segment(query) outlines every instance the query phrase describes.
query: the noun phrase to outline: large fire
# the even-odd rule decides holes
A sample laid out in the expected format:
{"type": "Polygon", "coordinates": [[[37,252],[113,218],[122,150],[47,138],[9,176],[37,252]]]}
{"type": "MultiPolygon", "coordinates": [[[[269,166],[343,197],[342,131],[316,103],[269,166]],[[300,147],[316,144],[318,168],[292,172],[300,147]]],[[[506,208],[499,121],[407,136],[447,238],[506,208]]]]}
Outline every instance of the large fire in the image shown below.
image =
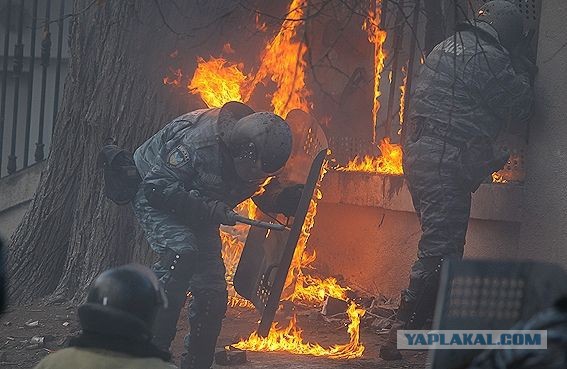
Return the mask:
{"type": "Polygon", "coordinates": [[[303,41],[298,39],[298,32],[304,23],[303,18],[307,0],[292,0],[285,19],[278,33],[267,45],[261,58],[262,63],[254,80],[260,81],[269,76],[273,82],[277,85],[277,89],[272,96],[272,104],[275,113],[284,116],[292,109],[310,110],[307,101],[309,93],[305,85],[305,70],[306,66],[305,55],[307,47],[303,41]]]}
{"type": "MultiPolygon", "coordinates": [[[[284,116],[293,109],[311,110],[310,91],[306,85],[306,55],[308,48],[300,33],[305,23],[304,19],[308,0],[291,0],[288,10],[279,30],[266,44],[261,53],[258,69],[247,68],[241,63],[232,62],[226,58],[226,54],[233,54],[234,50],[227,44],[223,50],[225,57],[197,58],[197,67],[190,82],[186,84],[188,91],[199,96],[208,107],[219,107],[230,101],[248,102],[259,83],[267,84],[270,90],[274,84],[275,88],[267,97],[275,113],[284,116]]],[[[401,146],[392,142],[388,136],[378,140],[377,129],[381,93],[380,84],[386,58],[385,44],[388,33],[382,28],[381,0],[371,0],[372,6],[363,23],[373,50],[372,144],[378,143],[381,156],[356,157],[347,164],[332,169],[348,172],[356,171],[392,175],[403,175],[402,159],[403,153],[401,146]]],[[[309,236],[314,225],[318,201],[323,197],[319,184],[328,168],[325,166],[308,211],[285,284],[283,299],[312,306],[321,304],[327,296],[347,300],[348,287],[341,286],[335,278],[320,278],[312,274],[317,255],[314,249],[307,251],[309,236]]],[[[346,359],[360,357],[365,350],[360,341],[360,319],[366,312],[351,301],[347,313],[350,322],[347,329],[351,340],[346,344],[333,346],[326,348],[316,343],[305,342],[295,315],[285,328],[274,323],[267,337],[260,337],[255,333],[235,344],[236,348],[253,351],[284,351],[292,353],[346,359]]],[[[222,227],[221,236],[223,245],[222,254],[227,270],[226,276],[229,287],[229,306],[253,308],[252,304],[238,295],[233,288],[232,279],[243,249],[249,226],[240,224],[232,228],[222,227]]],[[[251,218],[257,218],[259,211],[252,200],[247,200],[237,207],[238,212],[251,218]]],[[[400,87],[400,102],[399,119],[400,125],[404,123],[405,101],[408,74],[405,68],[403,83],[400,87]]],[[[170,69],[169,76],[163,78],[163,83],[177,87],[182,85],[183,72],[179,69],[170,69]]],[[[257,30],[268,33],[267,26],[259,20],[259,12],[256,16],[257,30]]],[[[494,173],[493,181],[503,182],[507,180],[502,173],[494,173]]],[[[269,180],[261,186],[256,194],[262,193],[269,180]]]]}
{"type": "MultiPolygon", "coordinates": [[[[232,63],[223,58],[210,58],[207,62],[202,58],[197,58],[197,67],[192,79],[187,87],[190,92],[199,95],[208,107],[219,107],[230,101],[248,102],[256,86],[269,78],[277,87],[271,96],[271,104],[275,113],[284,117],[292,109],[311,110],[308,101],[309,91],[306,87],[305,81],[306,57],[307,46],[298,36],[298,32],[304,23],[303,18],[307,0],[293,0],[289,7],[287,15],[278,33],[267,44],[261,56],[261,65],[256,73],[244,74],[244,65],[232,63]]],[[[164,84],[180,85],[170,81],[178,81],[177,74],[173,73],[174,77],[164,77],[164,84]]]]}
{"type": "MultiPolygon", "coordinates": [[[[283,328],[274,323],[267,337],[259,337],[255,331],[245,340],[241,341],[233,346],[237,348],[252,351],[284,351],[292,353],[319,356],[325,356],[338,359],[344,359],[360,357],[365,348],[360,342],[360,319],[366,311],[357,307],[355,303],[351,303],[347,313],[350,322],[347,330],[350,337],[349,343],[342,345],[334,345],[327,349],[316,343],[303,342],[302,330],[297,324],[295,315],[290,321],[287,327],[283,328]]],[[[347,299],[346,292],[348,288],[342,287],[335,278],[320,279],[305,272],[314,269],[312,265],[316,258],[315,252],[309,253],[305,251],[316,213],[317,201],[321,199],[322,194],[318,185],[310,205],[294,255],[286,282],[286,294],[284,299],[312,305],[321,304],[327,296],[343,299],[347,299]]],[[[223,244],[222,254],[227,270],[227,280],[229,287],[229,306],[234,307],[252,308],[251,303],[237,295],[232,286],[232,277],[237,266],[244,244],[241,236],[248,231],[248,226],[240,225],[229,229],[224,229],[221,233],[223,244]]],[[[247,200],[238,206],[236,210],[252,218],[256,216],[257,209],[252,200],[247,200]]],[[[319,185],[326,170],[326,166],[322,169],[319,185]]],[[[261,193],[266,181],[257,193],[261,193]]]]}

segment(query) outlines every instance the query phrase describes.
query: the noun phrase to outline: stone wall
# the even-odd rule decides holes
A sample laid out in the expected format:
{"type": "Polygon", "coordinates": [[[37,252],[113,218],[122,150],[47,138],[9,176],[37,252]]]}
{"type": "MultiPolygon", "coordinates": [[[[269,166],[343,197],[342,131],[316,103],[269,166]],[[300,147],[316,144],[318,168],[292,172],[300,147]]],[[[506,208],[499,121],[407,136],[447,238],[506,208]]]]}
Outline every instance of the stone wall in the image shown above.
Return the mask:
{"type": "Polygon", "coordinates": [[[8,243],[10,237],[17,227],[25,213],[39,182],[41,172],[44,168],[45,162],[41,162],[7,177],[0,179],[0,238],[4,243],[8,243]]]}

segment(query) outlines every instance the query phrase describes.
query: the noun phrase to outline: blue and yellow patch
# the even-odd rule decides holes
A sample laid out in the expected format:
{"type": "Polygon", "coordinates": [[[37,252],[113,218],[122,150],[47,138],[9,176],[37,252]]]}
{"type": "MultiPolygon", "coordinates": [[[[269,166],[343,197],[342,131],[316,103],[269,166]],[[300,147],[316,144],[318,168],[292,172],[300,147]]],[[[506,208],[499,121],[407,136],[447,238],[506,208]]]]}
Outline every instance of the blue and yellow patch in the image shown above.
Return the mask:
{"type": "Polygon", "coordinates": [[[178,167],[182,166],[187,163],[190,159],[190,155],[188,150],[184,145],[179,145],[168,154],[167,164],[171,167],[178,167]]]}

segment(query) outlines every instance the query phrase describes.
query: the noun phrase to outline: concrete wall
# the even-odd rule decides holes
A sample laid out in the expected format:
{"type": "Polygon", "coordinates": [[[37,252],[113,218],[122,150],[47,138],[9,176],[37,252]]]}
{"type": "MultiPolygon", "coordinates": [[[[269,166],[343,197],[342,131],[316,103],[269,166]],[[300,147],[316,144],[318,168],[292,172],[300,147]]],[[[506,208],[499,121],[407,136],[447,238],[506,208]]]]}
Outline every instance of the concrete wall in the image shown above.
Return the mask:
{"type": "MultiPolygon", "coordinates": [[[[411,197],[402,179],[362,173],[344,173],[330,172],[325,177],[322,188],[323,197],[318,207],[315,225],[308,245],[317,249],[317,270],[324,275],[341,275],[352,285],[374,293],[378,292],[395,297],[408,283],[410,267],[416,257],[418,241],[421,233],[418,220],[411,204],[411,197]]],[[[482,186],[473,196],[473,204],[464,257],[509,259],[518,256],[522,186],[487,184],[482,186]]]]}
{"type": "Polygon", "coordinates": [[[558,262],[567,268],[567,87],[567,37],[565,23],[567,16],[567,3],[563,0],[545,0],[542,4],[542,21],[540,25],[540,37],[538,51],[538,60],[539,72],[536,82],[536,97],[537,107],[536,114],[530,134],[527,158],[527,176],[525,186],[524,209],[524,219],[521,231],[520,255],[529,258],[558,262]]]}
{"type": "Polygon", "coordinates": [[[39,182],[41,172],[44,168],[45,162],[41,162],[7,177],[0,179],[0,239],[7,243],[24,215],[36,189],[39,182]]]}
{"type": "MultiPolygon", "coordinates": [[[[309,247],[317,249],[317,269],[322,275],[333,276],[341,275],[348,280],[349,285],[373,292],[380,292],[394,297],[407,284],[410,267],[416,256],[418,242],[420,235],[419,223],[411,204],[411,198],[401,178],[394,178],[362,173],[347,173],[329,172],[325,177],[322,188],[323,198],[319,203],[315,226],[309,241],[309,247]]],[[[465,257],[512,258],[518,254],[519,220],[522,188],[518,186],[483,185],[473,197],[472,217],[467,238],[465,257]]],[[[0,237],[7,242],[25,213],[38,183],[44,162],[10,176],[0,179],[0,237]]]]}

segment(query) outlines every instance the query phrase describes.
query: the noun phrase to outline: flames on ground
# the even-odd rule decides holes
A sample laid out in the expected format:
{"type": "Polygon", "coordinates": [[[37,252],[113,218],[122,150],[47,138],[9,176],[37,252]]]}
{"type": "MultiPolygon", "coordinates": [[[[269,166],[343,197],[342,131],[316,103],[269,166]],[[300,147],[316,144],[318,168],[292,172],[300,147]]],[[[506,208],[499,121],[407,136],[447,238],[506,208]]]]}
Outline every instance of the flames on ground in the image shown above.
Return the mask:
{"type": "Polygon", "coordinates": [[[316,343],[305,343],[302,336],[302,331],[297,324],[297,320],[295,316],[291,319],[287,327],[281,329],[276,322],[273,325],[267,338],[259,337],[255,331],[245,340],[241,341],[233,346],[239,349],[257,351],[285,351],[295,354],[319,356],[323,356],[338,359],[349,359],[362,356],[365,347],[360,343],[359,331],[360,319],[366,311],[357,307],[355,303],[351,303],[347,311],[347,314],[350,320],[347,330],[351,337],[350,343],[342,345],[333,345],[327,349],[316,343]]]}

